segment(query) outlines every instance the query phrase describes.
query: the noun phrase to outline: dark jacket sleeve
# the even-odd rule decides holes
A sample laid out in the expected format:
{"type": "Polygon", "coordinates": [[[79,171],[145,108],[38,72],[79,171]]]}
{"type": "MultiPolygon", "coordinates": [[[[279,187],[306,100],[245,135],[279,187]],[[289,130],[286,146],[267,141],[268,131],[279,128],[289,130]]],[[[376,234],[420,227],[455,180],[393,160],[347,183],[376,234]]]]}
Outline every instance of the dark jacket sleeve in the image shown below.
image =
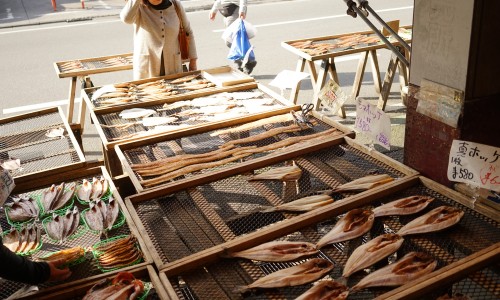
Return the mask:
{"type": "Polygon", "coordinates": [[[48,280],[50,276],[50,266],[45,262],[34,262],[24,257],[18,256],[3,245],[3,243],[0,243],[0,277],[9,280],[31,284],[37,284],[42,283],[48,280]]]}

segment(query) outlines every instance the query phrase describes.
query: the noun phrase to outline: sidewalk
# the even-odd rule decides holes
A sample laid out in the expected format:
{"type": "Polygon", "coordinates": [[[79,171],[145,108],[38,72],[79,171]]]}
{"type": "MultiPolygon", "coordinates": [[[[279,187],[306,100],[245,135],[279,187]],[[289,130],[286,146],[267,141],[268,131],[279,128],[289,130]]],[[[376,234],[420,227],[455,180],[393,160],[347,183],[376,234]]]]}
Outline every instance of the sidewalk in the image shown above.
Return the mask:
{"type": "MultiPolygon", "coordinates": [[[[79,0],[54,0],[56,3],[56,11],[53,9],[51,0],[2,0],[0,3],[0,28],[8,28],[22,26],[45,24],[59,22],[72,22],[88,20],[100,17],[118,16],[125,3],[125,0],[83,0],[83,3],[79,0]]],[[[193,11],[210,9],[214,0],[181,0],[186,11],[193,11]]],[[[249,3],[256,2],[260,2],[263,0],[250,0],[249,3]]]]}

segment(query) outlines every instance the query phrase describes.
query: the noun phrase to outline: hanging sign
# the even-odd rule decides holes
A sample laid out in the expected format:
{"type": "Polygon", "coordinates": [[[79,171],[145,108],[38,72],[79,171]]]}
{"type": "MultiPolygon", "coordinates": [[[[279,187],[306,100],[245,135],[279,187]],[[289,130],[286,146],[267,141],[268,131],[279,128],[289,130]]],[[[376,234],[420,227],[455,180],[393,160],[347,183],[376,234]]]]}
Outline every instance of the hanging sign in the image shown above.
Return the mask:
{"type": "Polygon", "coordinates": [[[356,101],[356,115],[355,128],[371,137],[374,143],[378,144],[389,150],[390,148],[390,144],[391,126],[390,117],[376,106],[369,103],[359,96],[356,101]]]}
{"type": "Polygon", "coordinates": [[[337,113],[348,99],[348,97],[342,90],[338,84],[332,79],[330,79],[321,90],[319,96],[320,101],[322,106],[327,109],[333,113],[337,113]]]}
{"type": "Polygon", "coordinates": [[[15,186],[14,180],[11,176],[8,170],[6,170],[2,168],[0,168],[0,206],[2,206],[14,188],[15,186]]]}
{"type": "Polygon", "coordinates": [[[447,175],[449,180],[454,181],[468,183],[486,189],[500,192],[500,148],[498,148],[482,144],[458,140],[454,140],[452,144],[449,157],[450,158],[447,175]]]}

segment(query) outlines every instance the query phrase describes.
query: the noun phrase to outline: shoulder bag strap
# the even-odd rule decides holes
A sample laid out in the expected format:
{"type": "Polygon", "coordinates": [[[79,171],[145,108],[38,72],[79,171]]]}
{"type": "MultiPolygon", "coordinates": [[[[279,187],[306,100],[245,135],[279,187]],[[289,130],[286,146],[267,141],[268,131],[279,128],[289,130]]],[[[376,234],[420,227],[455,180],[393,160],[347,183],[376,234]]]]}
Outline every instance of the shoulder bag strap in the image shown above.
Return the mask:
{"type": "Polygon", "coordinates": [[[182,17],[176,2],[178,1],[176,0],[171,0],[173,5],[175,9],[180,22],[180,27],[183,31],[184,29],[183,19],[182,17]]]}

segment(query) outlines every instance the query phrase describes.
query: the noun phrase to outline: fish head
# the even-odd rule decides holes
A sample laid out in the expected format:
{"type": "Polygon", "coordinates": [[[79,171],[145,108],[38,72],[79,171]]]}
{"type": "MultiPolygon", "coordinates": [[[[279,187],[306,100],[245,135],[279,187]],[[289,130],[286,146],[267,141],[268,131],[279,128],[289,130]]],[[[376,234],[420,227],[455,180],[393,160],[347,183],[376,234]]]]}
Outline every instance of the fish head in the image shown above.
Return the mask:
{"type": "Polygon", "coordinates": [[[135,277],[129,272],[121,272],[117,274],[117,276],[113,279],[112,283],[113,285],[120,284],[127,285],[132,283],[135,281],[135,277]]]}

